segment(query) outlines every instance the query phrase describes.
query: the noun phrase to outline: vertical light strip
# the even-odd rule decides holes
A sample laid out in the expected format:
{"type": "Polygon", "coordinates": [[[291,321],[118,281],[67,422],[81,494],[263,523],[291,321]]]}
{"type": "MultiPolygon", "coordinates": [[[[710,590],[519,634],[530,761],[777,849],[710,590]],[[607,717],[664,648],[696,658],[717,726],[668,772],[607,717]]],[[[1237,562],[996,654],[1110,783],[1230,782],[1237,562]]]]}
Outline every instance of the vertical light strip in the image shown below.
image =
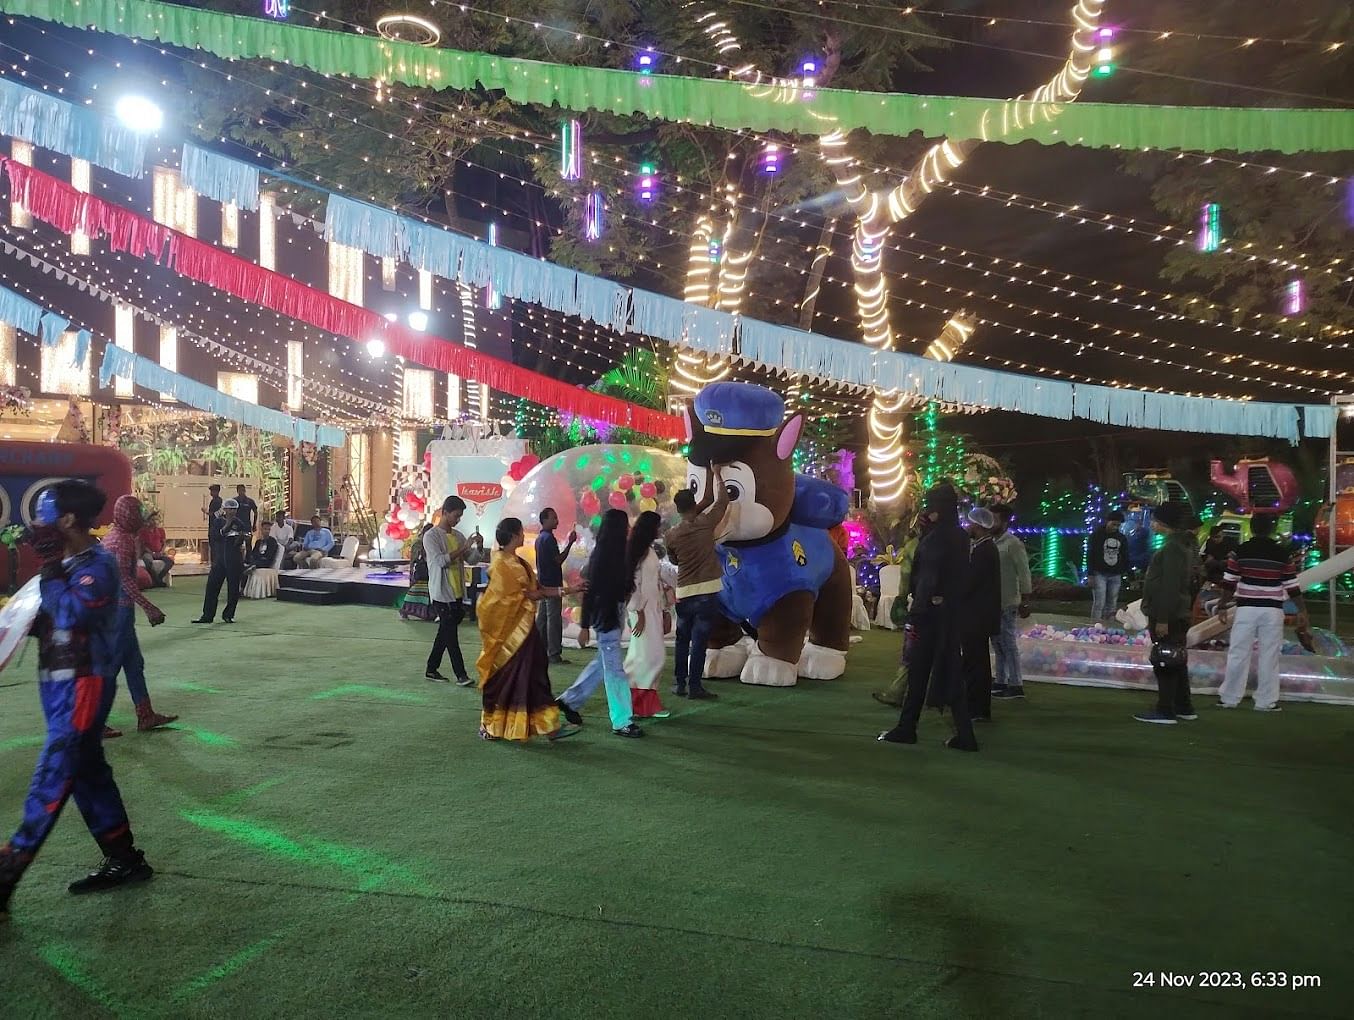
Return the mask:
{"type": "MultiPolygon", "coordinates": [[[[159,332],[159,362],[160,366],[172,372],[177,372],[178,368],[177,356],[178,348],[177,327],[172,325],[161,325],[159,332]]],[[[170,394],[160,393],[160,400],[167,402],[172,402],[177,399],[170,394]]]]}
{"type": "Polygon", "coordinates": [[[417,458],[417,431],[408,429],[399,431],[398,437],[397,460],[396,467],[401,467],[415,465],[417,458]]]}
{"type": "Polygon", "coordinates": [[[489,386],[482,384],[479,388],[479,416],[482,421],[488,422],[490,418],[491,404],[491,390],[489,386]]]}
{"type": "Polygon", "coordinates": [[[93,359],[87,356],[82,366],[75,366],[75,357],[77,345],[77,331],[67,331],[62,333],[57,345],[52,347],[44,346],[40,347],[40,389],[43,393],[84,396],[89,396],[91,391],[90,378],[90,366],[93,359]]]}
{"type": "Polygon", "coordinates": [[[238,248],[240,235],[239,218],[239,208],[233,203],[223,203],[221,207],[222,222],[221,231],[221,242],[224,247],[233,249],[238,248]]]}
{"type": "MultiPolygon", "coordinates": [[[[135,354],[135,309],[128,305],[117,302],[115,306],[114,343],[120,348],[135,354]]],[[[134,383],[131,377],[115,376],[114,394],[120,398],[131,398],[134,394],[134,383]]]]}
{"type": "MultiPolygon", "coordinates": [[[[91,167],[89,162],[82,159],[73,158],[71,162],[71,185],[77,191],[84,193],[89,193],[91,185],[91,167]]],[[[71,252],[77,255],[89,255],[91,250],[89,237],[82,230],[76,229],[70,234],[71,252]]]]}
{"type": "Polygon", "coordinates": [[[153,169],[152,184],[152,210],[155,221],[193,237],[197,237],[198,224],[197,209],[197,193],[182,184],[178,172],[170,167],[157,166],[153,169]]]}
{"type": "MultiPolygon", "coordinates": [[[[16,163],[31,167],[33,163],[33,147],[31,143],[16,138],[11,140],[11,156],[16,163]]],[[[10,222],[15,228],[28,229],[32,227],[32,216],[17,200],[10,203],[10,222]]]]}
{"type": "Polygon", "coordinates": [[[382,279],[382,289],[385,291],[395,291],[397,283],[397,260],[393,257],[381,257],[382,279]]]}
{"type": "Polygon", "coordinates": [[[304,341],[290,339],[287,343],[287,405],[290,410],[296,412],[303,410],[304,398],[304,341]]]}
{"type": "Polygon", "coordinates": [[[419,294],[419,308],[426,311],[433,311],[433,273],[423,270],[418,270],[419,294]]]}
{"type": "Polygon", "coordinates": [[[252,373],[232,372],[222,372],[217,372],[218,390],[227,395],[258,405],[258,376],[252,373]]]}
{"type": "Polygon", "coordinates": [[[260,195],[258,216],[259,220],[259,265],[265,269],[276,270],[276,206],[275,195],[265,192],[260,195]]]}
{"type": "MultiPolygon", "coordinates": [[[[466,347],[473,349],[477,347],[476,335],[475,305],[473,288],[467,284],[458,284],[458,294],[461,302],[463,331],[463,342],[466,347]]],[[[466,399],[469,407],[479,407],[481,402],[479,396],[479,384],[473,380],[466,380],[466,399]]],[[[459,398],[456,406],[458,413],[463,408],[459,398]]],[[[459,395],[459,378],[458,380],[458,397],[459,395]]]]}
{"type": "Polygon", "coordinates": [[[328,242],[328,289],[330,294],[352,304],[361,306],[364,302],[364,273],[363,252],[359,249],[350,247],[334,242],[328,242]]]}
{"type": "Polygon", "coordinates": [[[16,350],[16,327],[0,321],[0,385],[12,386],[16,384],[17,373],[16,350]]]}
{"type": "Polygon", "coordinates": [[[454,419],[460,416],[463,408],[462,401],[462,388],[460,376],[452,373],[447,373],[447,392],[448,418],[454,419]]]}

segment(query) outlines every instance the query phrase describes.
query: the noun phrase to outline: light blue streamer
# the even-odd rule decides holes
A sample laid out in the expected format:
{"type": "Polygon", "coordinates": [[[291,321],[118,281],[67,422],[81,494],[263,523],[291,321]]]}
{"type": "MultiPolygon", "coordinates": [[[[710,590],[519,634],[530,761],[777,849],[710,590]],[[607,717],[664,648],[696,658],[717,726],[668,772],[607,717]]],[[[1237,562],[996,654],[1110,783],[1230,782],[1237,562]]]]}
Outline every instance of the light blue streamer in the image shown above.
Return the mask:
{"type": "Polygon", "coordinates": [[[6,288],[0,287],[0,320],[30,335],[38,336],[44,311],[39,305],[6,288]]]}
{"type": "Polygon", "coordinates": [[[100,387],[107,387],[115,376],[128,378],[147,388],[169,394],[185,404],[224,418],[289,437],[295,442],[307,442],[340,447],[345,439],[342,430],[335,428],[319,428],[314,422],[301,419],[233,397],[172,371],[113,344],[107,344],[100,370],[100,387]]]}
{"type": "Polygon", "coordinates": [[[0,134],[17,137],[38,146],[95,164],[133,178],[142,177],[150,136],[130,129],[113,119],[6,79],[0,79],[0,134]]]}
{"type": "Polygon", "coordinates": [[[394,213],[370,204],[331,194],[327,202],[324,232],[325,239],[381,257],[406,259],[407,247],[401,242],[400,217],[394,213]]]}
{"type": "Polygon", "coordinates": [[[257,211],[259,204],[260,174],[257,167],[196,146],[186,141],[183,146],[180,175],[183,183],[193,190],[218,202],[232,203],[242,210],[257,211]]]}
{"type": "Polygon", "coordinates": [[[1302,408],[1303,416],[1303,428],[1305,435],[1309,438],[1321,438],[1328,439],[1334,434],[1335,424],[1337,420],[1337,411],[1334,406],[1326,405],[1307,405],[1302,408]]]}
{"type": "Polygon", "coordinates": [[[45,311],[41,317],[40,331],[44,347],[57,347],[62,335],[68,328],[70,324],[69,320],[50,311],[45,311]]]}
{"type": "Polygon", "coordinates": [[[76,345],[72,365],[76,368],[83,368],[88,360],[91,343],[91,335],[88,330],[80,329],[77,334],[76,345]]]}

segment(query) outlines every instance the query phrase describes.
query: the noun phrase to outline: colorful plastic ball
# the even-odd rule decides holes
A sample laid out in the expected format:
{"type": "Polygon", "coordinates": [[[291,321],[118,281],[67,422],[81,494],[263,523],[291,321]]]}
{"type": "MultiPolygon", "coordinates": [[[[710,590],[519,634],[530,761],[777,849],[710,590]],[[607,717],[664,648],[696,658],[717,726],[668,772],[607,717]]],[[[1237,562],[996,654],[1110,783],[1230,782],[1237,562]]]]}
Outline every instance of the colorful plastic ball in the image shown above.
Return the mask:
{"type": "Polygon", "coordinates": [[[623,474],[617,479],[616,488],[620,491],[627,492],[634,487],[635,481],[633,474],[623,474]]]}
{"type": "Polygon", "coordinates": [[[614,491],[609,495],[608,502],[609,506],[615,509],[626,509],[628,503],[627,496],[624,492],[618,491],[614,491]]]}
{"type": "Polygon", "coordinates": [[[644,482],[640,487],[640,493],[645,499],[652,500],[655,498],[658,492],[657,486],[651,482],[644,482]]]}
{"type": "Polygon", "coordinates": [[[639,505],[641,510],[647,512],[657,511],[657,501],[651,498],[645,498],[640,501],[639,505]]]}

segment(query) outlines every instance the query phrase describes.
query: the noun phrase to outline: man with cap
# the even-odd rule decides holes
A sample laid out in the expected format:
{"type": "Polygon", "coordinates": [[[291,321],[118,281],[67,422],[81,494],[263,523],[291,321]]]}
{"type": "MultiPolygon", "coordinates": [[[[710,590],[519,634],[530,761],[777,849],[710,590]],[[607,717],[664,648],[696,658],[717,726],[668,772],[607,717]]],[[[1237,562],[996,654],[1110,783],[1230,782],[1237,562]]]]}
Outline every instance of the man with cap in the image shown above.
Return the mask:
{"type": "Polygon", "coordinates": [[[999,632],[1001,620],[1001,572],[1000,559],[993,537],[996,527],[996,517],[988,508],[974,506],[967,515],[970,544],[968,579],[962,606],[961,634],[963,667],[969,714],[975,720],[989,720],[991,716],[991,684],[990,639],[999,632]]]}
{"type": "Polygon", "coordinates": [[[1165,541],[1153,556],[1145,574],[1141,610],[1146,617],[1153,642],[1150,658],[1158,685],[1158,700],[1155,708],[1135,714],[1135,719],[1147,723],[1173,725],[1179,720],[1192,721],[1198,719],[1191,702],[1185,644],[1192,604],[1194,579],[1199,570],[1199,555],[1190,512],[1180,504],[1168,503],[1153,510],[1152,530],[1166,536],[1165,541]]]}
{"type": "Polygon", "coordinates": [[[1092,621],[1112,620],[1116,612],[1121,581],[1128,568],[1128,539],[1121,531],[1125,514],[1116,510],[1107,514],[1102,525],[1092,533],[1088,546],[1088,583],[1092,592],[1092,621]]]}
{"type": "Polygon", "coordinates": [[[908,744],[917,743],[917,725],[924,705],[950,709],[957,732],[945,745],[955,750],[978,751],[964,688],[961,645],[962,619],[969,579],[970,541],[957,520],[957,494],[947,482],[925,493],[923,515],[931,524],[918,545],[912,576],[912,602],[905,627],[909,676],[909,683],[898,725],[878,736],[879,741],[908,744]]]}
{"type": "Polygon", "coordinates": [[[243,575],[243,543],[249,536],[237,514],[239,508],[234,498],[225,500],[218,515],[211,520],[209,543],[211,551],[211,567],[205,595],[202,616],[192,623],[213,623],[223,583],[227,590],[227,599],[222,618],[226,623],[233,623],[243,575]]]}

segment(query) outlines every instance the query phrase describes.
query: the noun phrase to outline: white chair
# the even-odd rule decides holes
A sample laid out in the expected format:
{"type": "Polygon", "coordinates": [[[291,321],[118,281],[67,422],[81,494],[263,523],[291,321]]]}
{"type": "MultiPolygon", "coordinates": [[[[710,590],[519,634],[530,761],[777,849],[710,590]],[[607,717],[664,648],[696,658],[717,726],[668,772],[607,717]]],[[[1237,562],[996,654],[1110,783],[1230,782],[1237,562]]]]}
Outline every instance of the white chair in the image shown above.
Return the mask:
{"type": "Polygon", "coordinates": [[[271,568],[257,568],[250,572],[242,593],[244,598],[255,599],[273,598],[278,588],[279,569],[286,551],[280,542],[271,568]]]}
{"type": "Polygon", "coordinates": [[[901,567],[896,564],[882,566],[879,572],[880,593],[875,620],[875,626],[891,630],[896,629],[891,618],[891,609],[899,594],[902,577],[901,567]]]}
{"type": "Polygon", "coordinates": [[[855,568],[851,566],[852,594],[853,598],[851,620],[851,628],[855,630],[863,630],[868,631],[871,627],[870,618],[863,599],[859,592],[857,584],[857,577],[855,568]]]}
{"type": "Polygon", "coordinates": [[[359,543],[357,536],[349,535],[344,540],[340,553],[338,557],[327,556],[321,559],[319,566],[323,568],[350,568],[354,566],[359,543]]]}

